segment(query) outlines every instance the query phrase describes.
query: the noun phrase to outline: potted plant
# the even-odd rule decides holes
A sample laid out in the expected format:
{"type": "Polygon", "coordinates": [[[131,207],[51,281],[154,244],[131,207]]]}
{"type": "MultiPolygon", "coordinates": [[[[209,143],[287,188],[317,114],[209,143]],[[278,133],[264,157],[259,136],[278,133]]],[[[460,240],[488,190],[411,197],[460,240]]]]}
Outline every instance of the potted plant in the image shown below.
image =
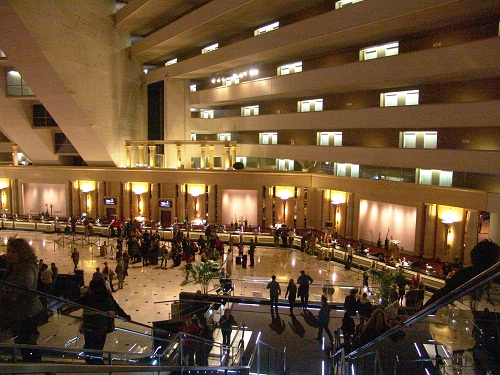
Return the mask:
{"type": "Polygon", "coordinates": [[[208,286],[211,279],[217,277],[219,271],[221,266],[217,261],[209,260],[205,262],[192,262],[192,273],[195,279],[195,282],[201,285],[203,295],[208,293],[208,286]]]}
{"type": "Polygon", "coordinates": [[[402,269],[397,269],[386,271],[380,271],[372,268],[366,271],[366,273],[372,276],[372,279],[375,285],[378,285],[379,289],[379,296],[381,300],[381,305],[386,306],[388,305],[391,289],[394,284],[399,285],[408,283],[407,282],[402,269]]]}

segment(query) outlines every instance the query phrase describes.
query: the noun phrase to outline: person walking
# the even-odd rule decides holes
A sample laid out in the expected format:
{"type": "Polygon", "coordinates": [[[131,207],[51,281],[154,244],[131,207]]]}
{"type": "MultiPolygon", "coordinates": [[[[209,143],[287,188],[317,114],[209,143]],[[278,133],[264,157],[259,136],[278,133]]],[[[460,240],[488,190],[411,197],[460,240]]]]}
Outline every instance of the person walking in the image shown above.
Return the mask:
{"type": "Polygon", "coordinates": [[[308,306],[309,289],[309,285],[313,283],[313,279],[308,275],[306,274],[304,270],[300,270],[301,275],[300,275],[297,280],[297,284],[299,284],[298,291],[298,295],[301,299],[301,306],[303,310],[307,310],[308,306]]]}
{"type": "Polygon", "coordinates": [[[285,300],[288,296],[288,298],[290,309],[290,314],[293,315],[293,309],[297,294],[297,285],[295,284],[293,279],[290,279],[286,291],[285,296],[285,300]]]}
{"type": "Polygon", "coordinates": [[[223,338],[223,345],[226,347],[230,346],[232,327],[235,325],[237,325],[236,321],[234,317],[231,313],[231,311],[229,308],[224,310],[224,314],[222,316],[219,321],[219,324],[223,338]]]}
{"type": "MultiPolygon", "coordinates": [[[[8,240],[6,258],[7,268],[2,278],[2,281],[14,285],[0,284],[0,299],[2,302],[0,308],[0,318],[2,322],[7,324],[11,331],[14,344],[37,345],[37,339],[39,335],[38,326],[39,317],[43,310],[43,306],[38,296],[34,292],[37,288],[39,268],[37,264],[35,251],[26,240],[19,238],[8,240]],[[13,287],[18,286],[23,289],[13,287]]],[[[24,362],[37,362],[41,361],[41,351],[33,349],[21,349],[22,358],[24,362]]]]}
{"type": "Polygon", "coordinates": [[[317,322],[318,322],[318,335],[316,340],[321,341],[323,336],[323,330],[325,330],[329,338],[331,343],[333,344],[333,336],[328,326],[329,325],[331,308],[329,304],[325,295],[321,295],[321,307],[319,311],[317,322]]]}
{"type": "Polygon", "coordinates": [[[271,282],[268,283],[267,287],[270,291],[270,293],[271,313],[273,313],[273,306],[274,308],[276,313],[278,314],[278,300],[280,293],[281,295],[281,290],[280,286],[278,282],[276,282],[276,276],[272,274],[271,280],[272,278],[271,282]]]}
{"type": "Polygon", "coordinates": [[[80,258],[80,254],[77,249],[78,248],[74,248],[72,253],[71,254],[71,258],[74,264],[74,269],[75,271],[78,267],[79,260],[80,258]]]}

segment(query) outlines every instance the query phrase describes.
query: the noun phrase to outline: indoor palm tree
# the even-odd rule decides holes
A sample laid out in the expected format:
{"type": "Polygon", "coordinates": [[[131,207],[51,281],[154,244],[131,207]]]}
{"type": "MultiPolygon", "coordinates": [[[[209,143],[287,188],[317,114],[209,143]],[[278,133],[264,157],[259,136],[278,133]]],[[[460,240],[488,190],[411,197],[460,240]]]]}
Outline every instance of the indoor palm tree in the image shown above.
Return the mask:
{"type": "Polygon", "coordinates": [[[201,285],[203,294],[208,294],[208,286],[211,279],[216,278],[221,267],[220,263],[212,260],[209,260],[205,262],[192,262],[192,273],[195,279],[195,282],[201,285]]]}

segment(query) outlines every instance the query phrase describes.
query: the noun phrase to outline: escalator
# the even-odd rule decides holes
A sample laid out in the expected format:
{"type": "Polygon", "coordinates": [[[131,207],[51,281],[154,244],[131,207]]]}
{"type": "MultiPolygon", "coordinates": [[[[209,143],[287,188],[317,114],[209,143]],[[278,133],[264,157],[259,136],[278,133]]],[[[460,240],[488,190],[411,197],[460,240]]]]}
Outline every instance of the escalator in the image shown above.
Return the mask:
{"type": "MultiPolygon", "coordinates": [[[[233,328],[232,340],[230,346],[224,346],[217,342],[217,331],[214,335],[216,341],[212,342],[172,330],[165,330],[156,325],[150,326],[115,316],[115,330],[107,335],[105,351],[91,351],[83,348],[84,340],[80,330],[83,306],[67,299],[36,291],[29,291],[37,294],[44,302],[45,307],[43,317],[38,327],[39,335],[36,346],[14,344],[10,332],[2,328],[0,342],[0,373],[18,374],[59,373],[161,373],[175,374],[192,373],[215,374],[225,373],[236,374],[249,374],[255,372],[262,374],[283,374],[285,361],[283,353],[265,344],[257,333],[252,338],[252,345],[247,347],[250,335],[243,322],[237,327],[233,328]],[[21,352],[24,349],[41,352],[42,362],[23,362],[21,352]],[[187,347],[196,348],[196,365],[189,365],[187,347]],[[273,371],[265,371],[260,368],[260,363],[269,363],[269,357],[274,361],[273,371]],[[92,364],[85,363],[89,356],[99,360],[92,364]]],[[[178,327],[180,320],[172,320],[170,327],[178,327]]],[[[0,282],[11,288],[19,288],[4,281],[0,282]]],[[[96,313],[107,315],[96,310],[96,313]]]]}
{"type": "Polygon", "coordinates": [[[500,371],[500,262],[438,300],[406,319],[399,325],[395,326],[367,344],[351,352],[341,345],[331,358],[329,374],[350,375],[370,374],[383,375],[428,375],[441,374],[498,375],[500,371]]]}

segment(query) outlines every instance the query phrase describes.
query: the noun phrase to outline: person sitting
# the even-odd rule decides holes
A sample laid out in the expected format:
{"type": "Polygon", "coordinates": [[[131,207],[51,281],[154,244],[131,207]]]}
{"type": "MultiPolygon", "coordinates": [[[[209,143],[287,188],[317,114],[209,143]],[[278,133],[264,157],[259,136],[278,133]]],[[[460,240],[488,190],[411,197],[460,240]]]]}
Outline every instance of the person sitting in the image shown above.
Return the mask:
{"type": "Polygon", "coordinates": [[[451,292],[498,262],[500,254],[500,246],[489,240],[483,240],[474,246],[470,254],[472,265],[468,267],[457,270],[453,276],[447,281],[443,287],[433,294],[433,296],[424,304],[423,308],[430,306],[430,305],[451,292]]]}

